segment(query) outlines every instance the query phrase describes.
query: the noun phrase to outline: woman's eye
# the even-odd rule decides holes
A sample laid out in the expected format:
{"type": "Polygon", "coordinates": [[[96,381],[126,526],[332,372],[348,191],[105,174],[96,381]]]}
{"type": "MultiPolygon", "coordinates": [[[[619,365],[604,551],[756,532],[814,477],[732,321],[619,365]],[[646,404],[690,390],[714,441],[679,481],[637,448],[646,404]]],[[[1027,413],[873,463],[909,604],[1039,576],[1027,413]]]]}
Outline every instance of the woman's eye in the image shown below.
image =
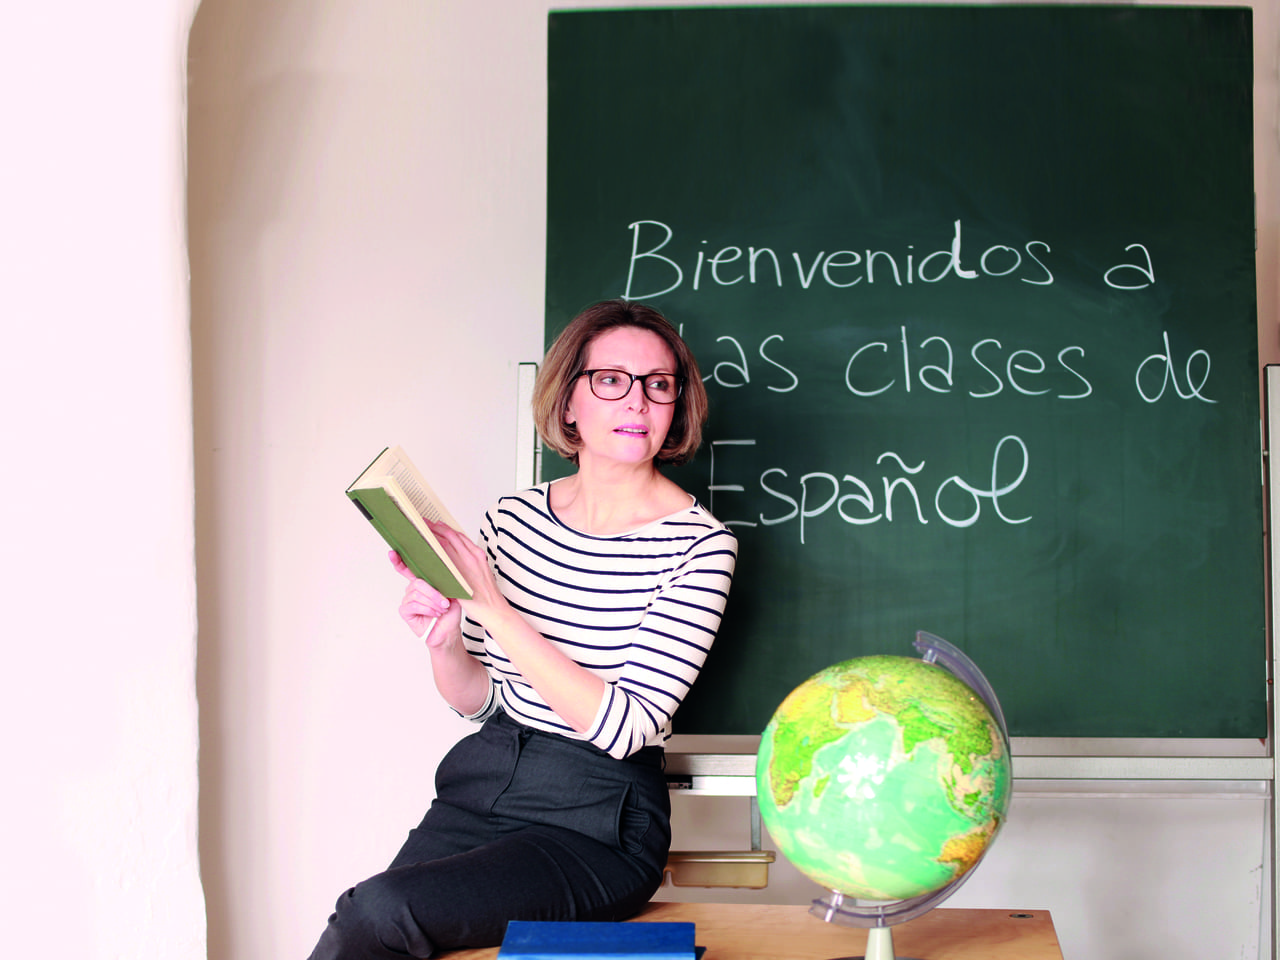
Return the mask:
{"type": "Polygon", "coordinates": [[[657,391],[666,391],[670,389],[670,380],[664,377],[656,377],[650,379],[647,385],[649,389],[657,391]]]}
{"type": "Polygon", "coordinates": [[[619,378],[616,374],[605,372],[607,373],[602,373],[597,376],[597,383],[604,385],[614,385],[619,382],[619,378]]]}

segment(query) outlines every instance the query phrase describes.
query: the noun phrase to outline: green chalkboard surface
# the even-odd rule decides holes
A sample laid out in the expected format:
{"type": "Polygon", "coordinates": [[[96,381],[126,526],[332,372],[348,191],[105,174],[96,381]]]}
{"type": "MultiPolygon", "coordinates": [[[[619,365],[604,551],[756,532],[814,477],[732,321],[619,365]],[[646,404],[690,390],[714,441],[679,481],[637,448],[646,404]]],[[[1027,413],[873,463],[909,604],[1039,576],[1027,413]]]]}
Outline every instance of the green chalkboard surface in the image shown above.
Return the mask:
{"type": "Polygon", "coordinates": [[[836,660],[874,653],[910,654],[917,629],[950,639],[981,666],[999,695],[1014,736],[1251,737],[1266,735],[1265,630],[1252,170],[1251,13],[1231,8],[819,6],[556,12],[549,16],[547,340],[585,303],[618,295],[653,303],[679,324],[702,364],[713,407],[703,453],[675,477],[740,536],[740,561],[729,610],[712,656],[676,720],[678,733],[757,733],[792,686],[836,660]]]}

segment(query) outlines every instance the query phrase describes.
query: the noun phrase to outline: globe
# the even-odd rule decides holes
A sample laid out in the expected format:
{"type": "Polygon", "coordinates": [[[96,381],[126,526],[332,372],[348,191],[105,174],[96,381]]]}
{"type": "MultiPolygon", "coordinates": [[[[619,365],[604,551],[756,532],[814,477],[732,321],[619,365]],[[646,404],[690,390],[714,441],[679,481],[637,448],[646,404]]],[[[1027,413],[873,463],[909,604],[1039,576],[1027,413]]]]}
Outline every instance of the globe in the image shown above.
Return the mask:
{"type": "Polygon", "coordinates": [[[932,896],[963,878],[985,854],[1006,819],[1012,780],[1007,739],[994,695],[989,698],[994,708],[953,673],[925,660],[898,656],[869,656],[838,663],[813,675],[784,699],[762,734],[756,765],[757,793],[762,821],[782,854],[810,879],[840,895],[875,901],[895,901],[932,896]]]}

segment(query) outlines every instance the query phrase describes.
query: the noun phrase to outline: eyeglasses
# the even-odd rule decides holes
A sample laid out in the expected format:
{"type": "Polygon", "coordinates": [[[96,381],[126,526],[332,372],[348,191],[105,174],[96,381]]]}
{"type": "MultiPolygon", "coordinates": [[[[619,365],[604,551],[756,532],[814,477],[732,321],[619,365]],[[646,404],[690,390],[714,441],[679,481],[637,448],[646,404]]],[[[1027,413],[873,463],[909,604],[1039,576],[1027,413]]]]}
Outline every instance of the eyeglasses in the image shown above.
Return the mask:
{"type": "Polygon", "coordinates": [[[635,382],[640,380],[642,391],[649,401],[658,404],[672,404],[682,395],[684,378],[665,373],[653,373],[638,375],[614,369],[585,370],[579,377],[587,377],[592,393],[600,399],[610,401],[621,400],[629,394],[635,382]]]}

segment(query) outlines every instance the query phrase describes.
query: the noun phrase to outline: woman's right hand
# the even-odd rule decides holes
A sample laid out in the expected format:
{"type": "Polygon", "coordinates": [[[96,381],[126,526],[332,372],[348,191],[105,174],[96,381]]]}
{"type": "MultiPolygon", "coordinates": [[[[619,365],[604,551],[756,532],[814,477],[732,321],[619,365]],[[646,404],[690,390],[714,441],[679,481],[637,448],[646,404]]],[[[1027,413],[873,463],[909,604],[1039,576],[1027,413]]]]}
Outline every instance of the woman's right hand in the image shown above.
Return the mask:
{"type": "Polygon", "coordinates": [[[407,566],[395,551],[390,551],[389,557],[394,568],[409,581],[399,608],[400,615],[416,636],[424,638],[428,648],[436,649],[448,645],[451,639],[460,636],[461,604],[444,596],[427,582],[419,578],[407,566]]]}

